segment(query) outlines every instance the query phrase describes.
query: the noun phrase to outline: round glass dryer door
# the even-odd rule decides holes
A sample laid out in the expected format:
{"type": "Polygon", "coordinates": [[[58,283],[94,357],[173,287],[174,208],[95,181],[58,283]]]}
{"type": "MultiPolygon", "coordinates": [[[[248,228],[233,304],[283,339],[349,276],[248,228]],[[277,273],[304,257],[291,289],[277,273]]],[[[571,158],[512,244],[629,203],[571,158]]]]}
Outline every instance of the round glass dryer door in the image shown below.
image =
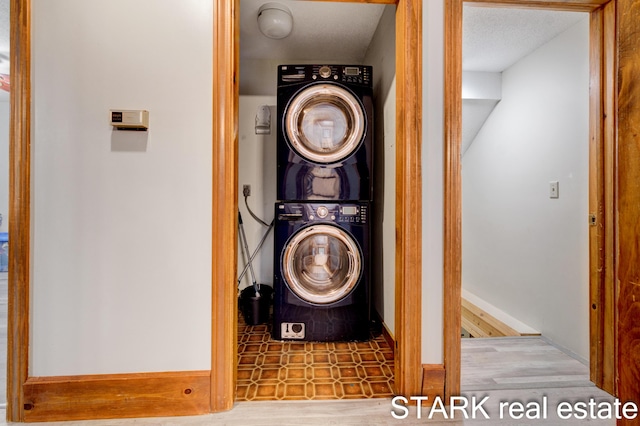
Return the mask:
{"type": "Polygon", "coordinates": [[[355,97],[347,90],[339,86],[330,84],[318,84],[305,88],[295,96],[288,106],[285,115],[285,127],[288,138],[292,146],[298,154],[310,161],[317,163],[335,163],[347,157],[358,148],[365,131],[365,116],[361,105],[355,97]]]}
{"type": "Polygon", "coordinates": [[[283,274],[290,289],[303,300],[315,304],[327,304],[336,302],[347,296],[355,287],[361,272],[362,261],[360,252],[356,243],[346,232],[334,226],[328,225],[313,225],[300,231],[291,238],[282,255],[282,264],[283,274]]]}

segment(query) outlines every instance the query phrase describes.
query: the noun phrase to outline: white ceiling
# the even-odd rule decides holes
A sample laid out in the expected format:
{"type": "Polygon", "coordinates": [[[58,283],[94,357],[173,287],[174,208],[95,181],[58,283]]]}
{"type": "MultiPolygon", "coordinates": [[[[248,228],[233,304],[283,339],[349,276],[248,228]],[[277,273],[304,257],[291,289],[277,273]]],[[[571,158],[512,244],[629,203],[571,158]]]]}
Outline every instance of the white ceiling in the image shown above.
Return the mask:
{"type": "MultiPolygon", "coordinates": [[[[294,19],[294,27],[291,35],[281,40],[272,40],[262,36],[257,27],[257,14],[259,7],[269,0],[240,0],[240,59],[279,61],[315,61],[339,63],[357,63],[362,61],[386,6],[378,4],[290,0],[278,0],[291,9],[294,19]]],[[[585,17],[587,13],[579,13],[507,8],[492,8],[464,6],[463,69],[481,71],[501,71],[585,17]]],[[[0,0],[0,73],[9,73],[8,53],[9,49],[9,0],[0,0]]]]}
{"type": "MultiPolygon", "coordinates": [[[[360,63],[363,59],[376,29],[385,6],[378,4],[290,0],[278,0],[292,11],[294,23],[292,35],[280,40],[268,39],[259,32],[257,25],[257,14],[261,5],[271,0],[240,0],[240,25],[241,91],[246,94],[265,86],[276,74],[268,71],[276,64],[284,62],[309,62],[360,63]]],[[[578,22],[588,16],[582,13],[510,8],[492,8],[464,5],[463,52],[463,70],[500,72],[578,22]]]]}
{"type": "Polygon", "coordinates": [[[293,17],[293,31],[288,37],[278,40],[272,40],[261,34],[257,26],[257,18],[259,7],[271,0],[240,0],[240,59],[299,60],[312,60],[336,63],[361,63],[377,27],[385,5],[360,3],[286,0],[279,0],[278,3],[283,4],[291,10],[293,17]]]}
{"type": "MultiPolygon", "coordinates": [[[[579,21],[588,17],[587,13],[564,12],[543,10],[504,8],[491,8],[465,5],[463,11],[463,70],[500,73],[574,25],[579,21]]],[[[498,99],[463,99],[462,108],[463,121],[462,136],[462,151],[463,155],[472,143],[476,135],[499,101],[498,99]]]]}
{"type": "Polygon", "coordinates": [[[588,13],[582,13],[527,9],[481,7],[465,5],[463,11],[463,71],[474,71],[501,72],[516,62],[580,21],[587,18],[588,13]]]}

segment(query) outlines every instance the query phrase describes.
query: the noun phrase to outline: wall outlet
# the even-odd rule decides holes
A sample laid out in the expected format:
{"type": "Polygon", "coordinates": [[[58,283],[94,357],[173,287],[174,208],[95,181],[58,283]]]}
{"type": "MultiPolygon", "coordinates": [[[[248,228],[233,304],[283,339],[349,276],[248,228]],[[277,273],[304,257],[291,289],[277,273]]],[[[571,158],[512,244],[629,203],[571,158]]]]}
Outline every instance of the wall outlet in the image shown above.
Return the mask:
{"type": "Polygon", "coordinates": [[[243,187],[243,195],[246,197],[251,195],[251,186],[247,184],[244,184],[243,187]]]}
{"type": "Polygon", "coordinates": [[[552,198],[559,198],[559,182],[557,181],[551,181],[550,184],[550,192],[549,197],[552,198]]]}

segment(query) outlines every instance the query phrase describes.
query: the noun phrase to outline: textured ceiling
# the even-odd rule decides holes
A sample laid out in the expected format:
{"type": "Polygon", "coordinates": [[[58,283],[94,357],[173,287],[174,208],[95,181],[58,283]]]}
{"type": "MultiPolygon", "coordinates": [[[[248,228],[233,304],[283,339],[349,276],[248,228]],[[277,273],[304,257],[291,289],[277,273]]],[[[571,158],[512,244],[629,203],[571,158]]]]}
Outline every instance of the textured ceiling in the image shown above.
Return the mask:
{"type": "Polygon", "coordinates": [[[516,62],[580,21],[588,17],[588,13],[567,12],[526,9],[477,7],[465,5],[464,9],[463,22],[463,71],[478,71],[501,72],[516,62]]]}
{"type": "MultiPolygon", "coordinates": [[[[293,0],[279,0],[291,9],[294,19],[294,29],[290,36],[281,40],[272,40],[262,36],[257,27],[257,11],[267,0],[241,0],[241,23],[240,52],[242,58],[276,60],[310,60],[340,62],[359,62],[363,59],[379,21],[385,6],[377,4],[334,2],[316,2],[293,0]]],[[[582,19],[586,19],[587,13],[579,13],[509,8],[492,8],[464,6],[463,70],[501,71],[582,19]]],[[[0,0],[0,73],[8,73],[9,31],[9,0],[0,0]]]]}
{"type": "Polygon", "coordinates": [[[241,59],[296,60],[314,60],[326,62],[358,63],[362,61],[379,22],[385,6],[377,4],[339,2],[278,0],[278,3],[286,5],[291,11],[293,16],[293,32],[287,37],[280,40],[272,40],[261,34],[257,25],[257,17],[260,6],[269,0],[240,0],[240,51],[241,59]]]}

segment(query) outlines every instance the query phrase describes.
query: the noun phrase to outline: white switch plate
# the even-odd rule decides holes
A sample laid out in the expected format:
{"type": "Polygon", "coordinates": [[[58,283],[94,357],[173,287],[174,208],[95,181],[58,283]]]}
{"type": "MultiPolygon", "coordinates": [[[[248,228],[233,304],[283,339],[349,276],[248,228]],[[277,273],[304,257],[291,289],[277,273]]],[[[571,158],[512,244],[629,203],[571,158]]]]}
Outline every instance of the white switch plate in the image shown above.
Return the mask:
{"type": "Polygon", "coordinates": [[[557,181],[551,181],[550,184],[550,190],[549,197],[552,198],[559,198],[559,182],[557,181]]]}

